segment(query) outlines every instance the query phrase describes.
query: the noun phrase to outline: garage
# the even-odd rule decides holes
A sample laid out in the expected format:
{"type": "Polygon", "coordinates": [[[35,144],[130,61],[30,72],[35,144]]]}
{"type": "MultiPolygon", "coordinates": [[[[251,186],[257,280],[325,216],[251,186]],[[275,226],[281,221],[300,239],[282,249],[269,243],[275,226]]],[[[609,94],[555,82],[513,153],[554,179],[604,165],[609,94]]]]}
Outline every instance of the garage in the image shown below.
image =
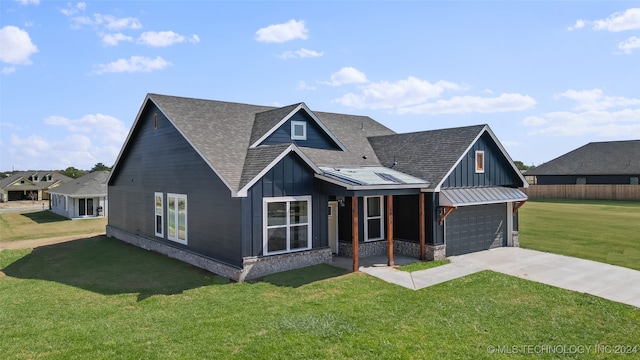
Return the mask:
{"type": "Polygon", "coordinates": [[[446,218],[445,233],[446,256],[452,256],[485,250],[496,247],[507,246],[507,216],[506,203],[499,203],[497,204],[479,205],[458,207],[446,218]]]}

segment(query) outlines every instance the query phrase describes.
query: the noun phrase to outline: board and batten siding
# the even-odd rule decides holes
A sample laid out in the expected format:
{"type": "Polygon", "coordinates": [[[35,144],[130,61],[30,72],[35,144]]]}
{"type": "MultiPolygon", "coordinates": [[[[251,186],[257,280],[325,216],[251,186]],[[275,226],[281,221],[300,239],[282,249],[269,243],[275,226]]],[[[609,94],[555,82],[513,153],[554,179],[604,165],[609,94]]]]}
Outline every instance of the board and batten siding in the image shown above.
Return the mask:
{"type": "Polygon", "coordinates": [[[447,178],[442,184],[442,188],[465,187],[500,186],[522,186],[520,179],[508,161],[493,140],[489,134],[485,132],[465,155],[447,178]],[[475,151],[484,151],[484,173],[477,173],[475,166],[475,151]]]}
{"type": "Polygon", "coordinates": [[[295,153],[290,153],[273,166],[269,171],[248,190],[247,195],[242,202],[243,224],[243,256],[263,256],[263,199],[273,197],[300,196],[312,195],[312,249],[328,247],[327,233],[328,197],[321,192],[321,187],[319,180],[315,179],[313,170],[308,167],[295,153]]]}
{"type": "Polygon", "coordinates": [[[167,244],[192,251],[236,267],[242,267],[241,245],[242,227],[241,221],[242,199],[232,197],[228,188],[163,114],[149,100],[110,180],[108,189],[109,203],[109,225],[136,234],[155,239],[167,244]],[[167,239],[167,193],[187,194],[187,236],[188,242],[186,246],[167,239]],[[164,193],[164,238],[156,237],[154,229],[154,192],[164,193]],[[154,129],[154,114],[158,116],[158,128],[154,129]]]}
{"type": "Polygon", "coordinates": [[[294,143],[298,146],[304,147],[333,150],[341,150],[329,136],[324,131],[304,110],[300,110],[290,118],[264,140],[260,145],[272,145],[294,143]],[[291,140],[291,121],[301,121],[306,122],[307,140],[291,140]]]}
{"type": "Polygon", "coordinates": [[[639,178],[640,174],[635,175],[562,175],[540,175],[536,177],[536,185],[567,185],[578,184],[578,179],[583,179],[583,185],[604,185],[608,184],[613,185],[629,185],[633,183],[631,178],[639,178]]]}

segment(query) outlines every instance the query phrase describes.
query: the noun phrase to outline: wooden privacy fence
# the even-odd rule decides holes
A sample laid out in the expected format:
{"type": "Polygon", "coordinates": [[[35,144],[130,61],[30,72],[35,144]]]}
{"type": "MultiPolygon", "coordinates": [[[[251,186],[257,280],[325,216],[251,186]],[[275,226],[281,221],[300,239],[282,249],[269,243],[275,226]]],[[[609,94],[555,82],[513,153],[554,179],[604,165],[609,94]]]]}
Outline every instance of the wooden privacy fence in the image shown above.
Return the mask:
{"type": "Polygon", "coordinates": [[[640,185],[531,185],[527,188],[522,189],[530,199],[569,199],[592,200],[615,200],[640,201],[640,185]]]}

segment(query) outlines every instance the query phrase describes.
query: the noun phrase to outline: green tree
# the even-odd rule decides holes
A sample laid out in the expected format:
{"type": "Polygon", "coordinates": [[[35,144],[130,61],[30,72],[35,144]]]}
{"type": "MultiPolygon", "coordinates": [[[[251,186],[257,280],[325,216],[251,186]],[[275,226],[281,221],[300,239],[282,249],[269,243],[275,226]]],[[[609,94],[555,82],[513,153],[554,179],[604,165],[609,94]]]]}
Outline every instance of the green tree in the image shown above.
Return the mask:
{"type": "Polygon", "coordinates": [[[85,173],[84,171],[77,169],[74,167],[69,167],[64,170],[58,171],[60,173],[74,179],[78,178],[84,175],[85,173]]]}
{"type": "Polygon", "coordinates": [[[96,164],[89,172],[102,171],[110,171],[111,169],[111,168],[100,162],[96,164]]]}
{"type": "Polygon", "coordinates": [[[530,169],[530,167],[526,165],[521,161],[514,161],[514,162],[516,166],[519,170],[526,170],[530,169]]]}

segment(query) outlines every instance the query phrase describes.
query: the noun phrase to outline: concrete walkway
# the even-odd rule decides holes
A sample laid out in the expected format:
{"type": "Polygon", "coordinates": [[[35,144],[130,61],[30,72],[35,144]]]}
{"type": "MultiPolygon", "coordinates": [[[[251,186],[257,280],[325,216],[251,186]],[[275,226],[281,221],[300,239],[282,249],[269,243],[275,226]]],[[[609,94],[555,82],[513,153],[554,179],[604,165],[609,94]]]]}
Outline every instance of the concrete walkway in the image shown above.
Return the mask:
{"type": "MultiPolygon", "coordinates": [[[[610,300],[634,306],[640,308],[640,271],[598,262],[571,257],[521,248],[504,247],[449,258],[452,263],[430,269],[409,273],[385,266],[386,257],[382,256],[371,259],[360,267],[360,271],[398,285],[415,290],[434,285],[484,270],[489,270],[538,282],[565,289],[589,294],[610,300]]],[[[394,260],[398,264],[405,263],[411,258],[399,257],[394,260]]]]}

